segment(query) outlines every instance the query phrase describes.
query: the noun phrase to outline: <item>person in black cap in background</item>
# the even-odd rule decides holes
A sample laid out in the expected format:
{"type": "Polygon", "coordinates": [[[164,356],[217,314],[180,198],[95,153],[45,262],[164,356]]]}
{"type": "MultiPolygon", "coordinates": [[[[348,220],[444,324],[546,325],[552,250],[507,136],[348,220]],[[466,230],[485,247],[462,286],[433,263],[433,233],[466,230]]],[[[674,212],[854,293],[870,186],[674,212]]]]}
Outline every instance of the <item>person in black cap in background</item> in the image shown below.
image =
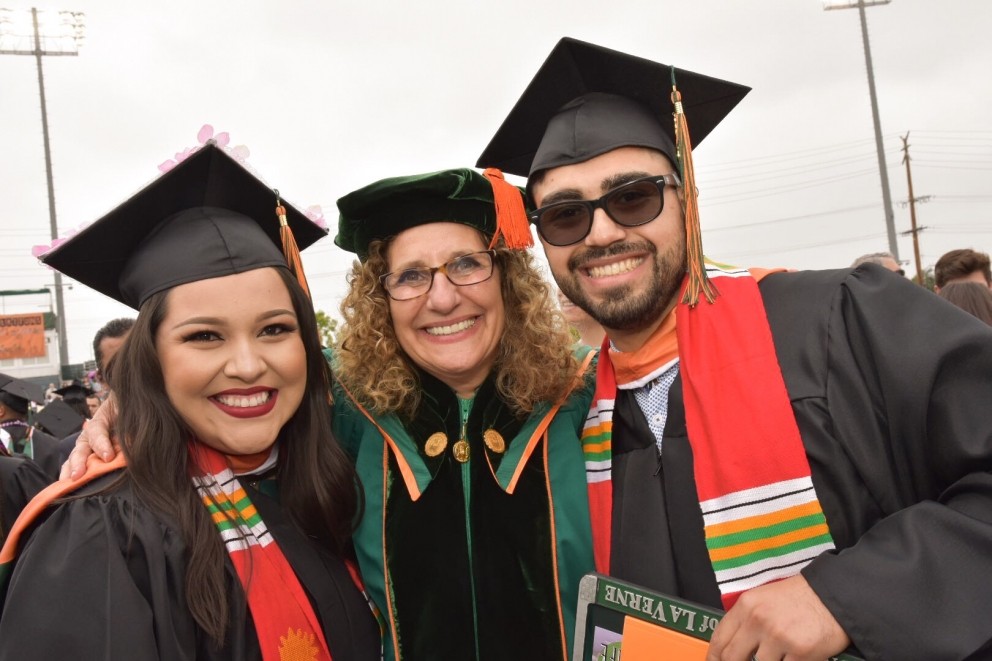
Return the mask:
{"type": "Polygon", "coordinates": [[[0,515],[0,540],[5,537],[6,532],[26,503],[57,476],[57,467],[54,474],[48,473],[32,458],[37,455],[50,471],[49,449],[54,439],[26,422],[30,401],[39,403],[44,401],[44,392],[38,385],[0,373],[0,430],[3,440],[0,444],[0,515]]]}
{"type": "Polygon", "coordinates": [[[76,409],[57,397],[35,416],[35,425],[56,438],[75,437],[81,430],[86,419],[76,409]]]}
{"type": "Polygon", "coordinates": [[[75,379],[70,382],[55,390],[55,393],[60,396],[63,402],[69,406],[85,420],[92,417],[87,400],[87,398],[95,394],[93,390],[81,382],[75,379]]]}
{"type": "Polygon", "coordinates": [[[27,422],[28,413],[31,401],[39,404],[44,402],[44,392],[40,387],[30,382],[0,373],[0,429],[4,429],[8,433],[10,440],[5,448],[9,454],[26,454],[31,457],[32,441],[35,429],[27,422]]]}
{"type": "Polygon", "coordinates": [[[608,338],[598,364],[596,401],[590,414],[588,440],[603,451],[586,453],[598,570],[674,595],[729,610],[713,635],[708,660],[825,659],[853,643],[869,659],[941,659],[990,658],[992,647],[987,607],[992,581],[992,332],[949,311],[926,291],[873,264],[837,271],[765,273],[704,268],[689,144],[701,141],[747,92],[747,88],[567,38],[556,46],[478,162],[527,177],[535,224],[561,291],[606,327],[608,338]]]}
{"type": "Polygon", "coordinates": [[[12,573],[0,625],[0,659],[175,659],[378,659],[379,633],[372,612],[345,563],[352,525],[361,505],[354,469],[329,432],[329,373],[320,348],[316,324],[290,228],[304,247],[325,234],[293,208],[279,204],[276,195],[216,145],[210,142],[145,189],[44,257],[46,264],[140,311],[131,336],[114,361],[113,378],[120,404],[121,451],[110,464],[94,461],[83,479],[42,495],[50,498],[72,489],[75,497],[57,507],[23,544],[18,539],[27,522],[21,516],[0,554],[0,564],[9,568],[17,548],[23,548],[12,573]],[[281,253],[278,213],[284,226],[281,253]]]}
{"type": "Polygon", "coordinates": [[[0,427],[10,435],[11,444],[8,449],[10,454],[24,456],[33,460],[53,480],[58,477],[61,458],[58,449],[58,440],[49,434],[28,423],[28,415],[29,405],[32,401],[39,404],[44,402],[44,392],[41,387],[26,381],[0,373],[0,427]]]}

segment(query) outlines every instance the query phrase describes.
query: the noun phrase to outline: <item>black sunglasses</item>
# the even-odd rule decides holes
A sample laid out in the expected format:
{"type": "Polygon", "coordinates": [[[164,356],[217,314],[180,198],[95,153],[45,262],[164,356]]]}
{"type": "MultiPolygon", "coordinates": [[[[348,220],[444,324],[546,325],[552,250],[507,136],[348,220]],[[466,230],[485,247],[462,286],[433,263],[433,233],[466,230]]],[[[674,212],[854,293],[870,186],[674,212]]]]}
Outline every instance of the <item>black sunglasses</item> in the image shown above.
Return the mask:
{"type": "Polygon", "coordinates": [[[544,241],[553,246],[568,246],[582,241],[590,232],[595,209],[600,208],[617,224],[627,227],[643,225],[655,219],[661,212],[664,206],[664,190],[666,186],[680,187],[682,183],[675,173],[645,177],[632,181],[617,187],[595,200],[578,200],[557,202],[535,210],[529,216],[544,241]]]}

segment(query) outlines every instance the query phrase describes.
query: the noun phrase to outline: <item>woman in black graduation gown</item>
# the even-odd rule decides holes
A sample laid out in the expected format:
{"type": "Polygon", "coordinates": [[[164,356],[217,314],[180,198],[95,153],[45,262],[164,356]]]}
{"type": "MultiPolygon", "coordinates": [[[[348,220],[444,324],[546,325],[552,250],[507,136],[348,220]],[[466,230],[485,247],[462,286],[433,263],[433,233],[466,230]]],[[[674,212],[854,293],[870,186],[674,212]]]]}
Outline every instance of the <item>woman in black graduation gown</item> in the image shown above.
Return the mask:
{"type": "MultiPolygon", "coordinates": [[[[118,424],[123,467],[85,482],[22,542],[0,620],[0,659],[374,659],[380,655],[379,631],[370,608],[344,560],[361,499],[355,472],[329,432],[328,375],[301,270],[294,276],[280,250],[275,195],[217,146],[210,143],[120,207],[44,257],[48,264],[140,310],[134,329],[115,361],[114,376],[122,412],[118,424]]],[[[279,209],[305,247],[323,232],[290,207],[279,209]]]]}

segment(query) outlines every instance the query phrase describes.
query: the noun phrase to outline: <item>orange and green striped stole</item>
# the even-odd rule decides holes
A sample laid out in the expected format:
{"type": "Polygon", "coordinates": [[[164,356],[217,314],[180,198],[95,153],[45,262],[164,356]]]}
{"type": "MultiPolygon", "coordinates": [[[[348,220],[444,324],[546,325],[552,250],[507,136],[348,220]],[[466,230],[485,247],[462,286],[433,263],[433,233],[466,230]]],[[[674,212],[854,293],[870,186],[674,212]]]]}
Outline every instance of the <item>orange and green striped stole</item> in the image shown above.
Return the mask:
{"type": "Polygon", "coordinates": [[[694,459],[694,476],[704,522],[707,548],[726,609],[731,607],[744,590],[799,573],[816,556],[835,547],[811,479],[811,472],[780,369],[757,283],[768,271],[724,270],[708,266],[707,273],[720,292],[715,303],[678,304],[673,320],[666,319],[642,350],[627,355],[608,350],[608,339],[600,352],[594,400],[582,434],[597,572],[609,573],[612,510],[611,439],[617,384],[633,382],[656,369],[656,363],[668,355],[668,342],[673,334],[677,336],[688,436],[694,459]]]}
{"type": "Polygon", "coordinates": [[[596,381],[593,400],[580,437],[584,453],[595,565],[598,572],[609,575],[612,508],[612,484],[611,480],[612,462],[612,422],[616,393],[616,383],[612,366],[607,358],[608,340],[604,340],[597,366],[596,381]]]}
{"type": "Polygon", "coordinates": [[[330,661],[331,657],[321,626],[297,577],[245,491],[229,467],[225,456],[203,444],[193,442],[189,445],[193,484],[215,523],[244,588],[264,661],[277,661],[288,659],[330,661]]]}
{"type": "Polygon", "coordinates": [[[693,454],[696,486],[704,521],[706,544],[725,608],[731,608],[742,591],[796,574],[819,554],[835,548],[811,478],[811,472],[782,375],[757,282],[750,272],[707,269],[720,294],[713,304],[702,302],[693,307],[681,303],[677,309],[677,331],[688,435],[693,454]]]}
{"type": "Polygon", "coordinates": [[[678,360],[678,351],[675,336],[675,315],[673,310],[661,323],[641,349],[635,352],[621,353],[611,348],[608,338],[604,339],[599,355],[593,401],[581,435],[585,460],[596,571],[609,574],[612,509],[612,438],[613,414],[618,387],[627,389],[637,387],[661,374],[678,360]]]}

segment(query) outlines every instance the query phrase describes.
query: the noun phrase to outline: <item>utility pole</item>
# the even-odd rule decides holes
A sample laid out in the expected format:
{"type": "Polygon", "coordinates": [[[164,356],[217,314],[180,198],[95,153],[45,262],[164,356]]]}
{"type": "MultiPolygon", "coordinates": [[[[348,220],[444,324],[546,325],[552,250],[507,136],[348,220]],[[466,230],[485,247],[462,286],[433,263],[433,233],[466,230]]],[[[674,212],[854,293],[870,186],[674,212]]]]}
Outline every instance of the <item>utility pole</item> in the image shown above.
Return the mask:
{"type": "MultiPolygon", "coordinates": [[[[30,32],[26,26],[28,13],[22,10],[0,9],[0,54],[30,55],[35,57],[39,87],[51,237],[53,241],[58,238],[58,234],[49,133],[42,61],[42,57],[55,55],[76,56],[83,37],[83,14],[79,12],[58,11],[54,16],[54,21],[48,21],[43,31],[40,26],[41,18],[48,18],[52,13],[43,14],[35,8],[30,8],[30,32]]],[[[62,279],[61,274],[55,270],[55,294],[60,372],[64,372],[68,362],[68,349],[62,279]]]]}
{"type": "Polygon", "coordinates": [[[894,220],[894,216],[886,165],[875,85],[865,9],[868,6],[887,4],[892,0],[849,0],[845,3],[841,3],[830,0],[824,0],[823,6],[825,10],[858,8],[859,12],[864,49],[876,145],[877,156],[880,175],[886,225],[889,244],[889,251],[899,262],[899,257],[894,220]]]}
{"type": "Polygon", "coordinates": [[[917,272],[916,281],[922,286],[924,285],[919,246],[919,241],[918,234],[925,228],[917,226],[915,210],[915,204],[916,200],[914,196],[911,172],[908,140],[909,132],[904,136],[900,136],[903,143],[903,151],[904,155],[903,160],[905,164],[908,184],[908,203],[910,211],[911,225],[910,233],[912,234],[916,267],[917,272]]]}

